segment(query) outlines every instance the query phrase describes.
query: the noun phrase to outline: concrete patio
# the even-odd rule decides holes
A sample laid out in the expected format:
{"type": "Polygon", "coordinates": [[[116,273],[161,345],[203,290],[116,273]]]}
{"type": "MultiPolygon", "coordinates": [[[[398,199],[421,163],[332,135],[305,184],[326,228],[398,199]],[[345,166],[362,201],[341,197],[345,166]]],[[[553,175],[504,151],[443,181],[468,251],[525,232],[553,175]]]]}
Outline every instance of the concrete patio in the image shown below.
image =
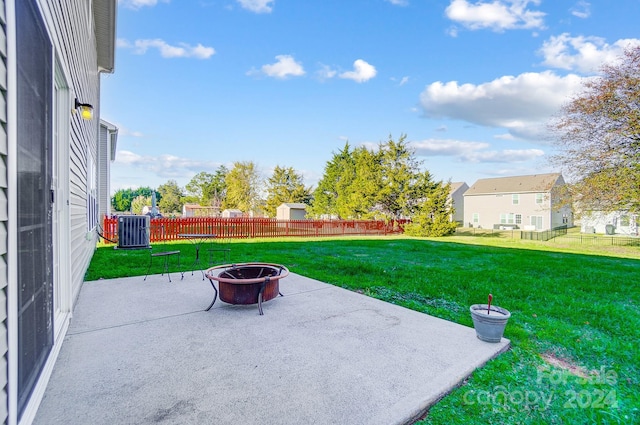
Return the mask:
{"type": "Polygon", "coordinates": [[[273,425],[324,424],[411,424],[428,408],[480,366],[509,347],[508,339],[494,345],[479,340],[472,329],[294,274],[280,281],[281,296],[263,304],[265,314],[260,317],[256,306],[234,306],[218,301],[210,311],[204,312],[215,292],[198,271],[184,275],[172,274],[172,284],[164,276],[136,277],[84,283],[74,316],[34,424],[268,424],[273,425]]]}

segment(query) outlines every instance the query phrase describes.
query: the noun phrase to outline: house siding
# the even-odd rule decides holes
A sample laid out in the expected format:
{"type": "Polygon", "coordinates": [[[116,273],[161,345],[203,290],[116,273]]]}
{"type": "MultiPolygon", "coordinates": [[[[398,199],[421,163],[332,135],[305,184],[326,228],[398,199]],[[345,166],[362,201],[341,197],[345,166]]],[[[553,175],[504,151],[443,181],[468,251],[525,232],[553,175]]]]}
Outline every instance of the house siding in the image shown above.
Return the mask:
{"type": "Polygon", "coordinates": [[[454,213],[451,217],[451,221],[462,223],[464,222],[464,194],[470,187],[464,182],[460,183],[452,183],[451,186],[452,188],[450,197],[451,199],[451,205],[454,209],[454,213]]]}
{"type": "Polygon", "coordinates": [[[550,218],[550,204],[549,197],[545,196],[542,204],[536,204],[536,193],[520,194],[518,204],[513,204],[512,193],[506,193],[504,194],[476,195],[467,195],[464,199],[465,225],[469,225],[473,220],[473,213],[479,214],[480,220],[476,227],[479,226],[483,228],[492,228],[496,225],[501,224],[501,214],[520,214],[522,218],[522,223],[518,225],[521,229],[524,225],[530,225],[531,216],[542,216],[544,220],[542,224],[543,228],[549,228],[551,222],[550,218]]]}
{"type": "Polygon", "coordinates": [[[543,175],[519,176],[478,180],[464,195],[464,225],[470,227],[493,228],[502,225],[514,225],[526,229],[535,223],[537,230],[544,230],[564,225],[573,226],[571,210],[569,207],[559,207],[558,189],[565,184],[561,174],[541,174],[543,175]],[[513,223],[501,223],[501,214],[514,215],[513,223]],[[515,215],[520,215],[521,223],[516,223],[515,215]],[[518,202],[514,203],[514,195],[518,195],[518,202]],[[474,216],[479,217],[478,221],[474,223],[474,216]],[[533,221],[531,217],[542,217],[533,221]],[[539,204],[536,199],[542,200],[539,204]]]}
{"type": "Polygon", "coordinates": [[[638,236],[638,224],[640,217],[636,214],[618,211],[613,212],[595,211],[590,211],[583,214],[581,221],[581,233],[592,233],[607,234],[607,225],[613,225],[613,234],[631,236],[638,236]]]}
{"type": "Polygon", "coordinates": [[[50,17],[50,32],[58,58],[65,66],[68,73],[71,92],[80,102],[94,105],[94,119],[87,121],[82,119],[76,112],[70,116],[69,199],[69,207],[70,221],[69,238],[71,250],[71,280],[73,300],[78,296],[85,273],[96,246],[97,235],[89,229],[87,213],[88,161],[92,159],[97,162],[98,154],[97,150],[99,126],[99,97],[100,83],[97,62],[96,41],[93,29],[93,21],[90,1],[85,2],[52,0],[40,1],[43,14],[50,17]]]}
{"type": "Polygon", "coordinates": [[[106,215],[111,215],[110,190],[110,163],[112,159],[112,151],[117,133],[117,128],[105,121],[101,121],[100,125],[98,145],[98,156],[97,160],[98,164],[98,217],[100,221],[106,215]]]}
{"type": "Polygon", "coordinates": [[[7,121],[7,102],[6,95],[8,87],[7,80],[7,46],[5,0],[0,0],[0,423],[7,423],[8,417],[8,329],[7,321],[8,315],[7,291],[8,287],[8,269],[7,265],[8,241],[8,182],[7,159],[8,152],[7,121]]]}
{"type": "Polygon", "coordinates": [[[56,322],[64,324],[54,332],[55,341],[20,420],[15,385],[18,367],[16,359],[20,352],[17,342],[16,294],[20,287],[20,277],[16,270],[15,255],[9,255],[20,245],[15,235],[16,208],[15,193],[16,172],[15,167],[16,123],[16,40],[15,9],[23,0],[0,0],[0,391],[0,423],[28,424],[32,421],[64,338],[70,315],[83,282],[85,273],[96,246],[97,234],[89,223],[87,191],[90,171],[89,160],[94,159],[94,188],[99,188],[104,174],[99,173],[98,154],[100,70],[112,70],[108,63],[99,64],[97,46],[108,49],[114,45],[115,38],[104,43],[102,39],[97,39],[94,16],[107,16],[108,26],[102,25],[103,38],[109,31],[108,25],[115,24],[115,0],[33,0],[41,17],[53,49],[55,75],[51,75],[50,83],[63,92],[51,106],[64,124],[56,139],[58,144],[52,160],[57,161],[56,152],[62,152],[65,179],[55,198],[56,204],[64,207],[64,217],[56,228],[63,237],[60,241],[69,248],[58,259],[66,268],[65,278],[53,281],[64,287],[63,291],[68,300],[64,307],[64,319],[56,322]],[[85,121],[73,109],[73,99],[94,105],[94,119],[85,121]]]}

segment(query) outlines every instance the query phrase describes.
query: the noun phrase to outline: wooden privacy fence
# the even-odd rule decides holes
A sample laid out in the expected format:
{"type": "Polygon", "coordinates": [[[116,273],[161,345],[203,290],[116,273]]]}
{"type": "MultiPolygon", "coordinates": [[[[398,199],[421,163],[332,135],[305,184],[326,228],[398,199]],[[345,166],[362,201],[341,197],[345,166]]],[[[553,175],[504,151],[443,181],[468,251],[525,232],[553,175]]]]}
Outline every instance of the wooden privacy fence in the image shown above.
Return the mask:
{"type": "MultiPolygon", "coordinates": [[[[179,234],[215,234],[220,238],[260,238],[293,236],[300,237],[315,237],[349,235],[383,235],[404,233],[404,226],[409,220],[384,221],[378,220],[283,220],[268,218],[243,218],[188,217],[186,218],[151,218],[150,223],[150,242],[159,241],[180,240],[179,234]]],[[[117,241],[118,235],[118,216],[104,217],[103,224],[103,236],[106,240],[117,241]]]]}

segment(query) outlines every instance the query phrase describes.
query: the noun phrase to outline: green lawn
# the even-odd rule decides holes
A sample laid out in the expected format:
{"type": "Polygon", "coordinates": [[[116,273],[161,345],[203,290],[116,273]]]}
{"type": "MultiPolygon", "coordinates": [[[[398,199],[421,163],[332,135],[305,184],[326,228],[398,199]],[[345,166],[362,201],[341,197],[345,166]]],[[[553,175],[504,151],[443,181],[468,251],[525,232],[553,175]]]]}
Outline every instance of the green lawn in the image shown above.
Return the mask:
{"type": "MultiPolygon", "coordinates": [[[[494,304],[508,309],[513,313],[504,334],[512,343],[511,349],[475,372],[464,384],[436,404],[418,424],[573,424],[602,423],[621,424],[640,423],[640,249],[636,247],[599,247],[509,239],[456,236],[438,239],[418,239],[406,237],[254,240],[230,243],[232,262],[260,261],[284,264],[293,272],[471,327],[470,304],[486,302],[488,292],[494,295],[494,304]]],[[[111,247],[99,247],[87,273],[87,280],[144,275],[149,259],[148,250],[115,250],[111,247]]],[[[170,246],[182,250],[183,264],[193,260],[194,245],[182,243],[170,246]]]]}

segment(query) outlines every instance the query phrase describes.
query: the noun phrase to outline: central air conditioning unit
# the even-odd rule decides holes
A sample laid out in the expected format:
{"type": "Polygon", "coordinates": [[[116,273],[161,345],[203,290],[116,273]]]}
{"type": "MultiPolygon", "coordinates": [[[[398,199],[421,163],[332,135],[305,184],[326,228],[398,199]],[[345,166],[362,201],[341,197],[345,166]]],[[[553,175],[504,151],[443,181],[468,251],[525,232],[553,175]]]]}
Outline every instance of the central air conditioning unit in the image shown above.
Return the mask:
{"type": "Polygon", "coordinates": [[[118,216],[118,244],[117,248],[126,249],[130,249],[149,248],[150,236],[149,238],[150,216],[133,215],[129,216],[118,216]]]}

